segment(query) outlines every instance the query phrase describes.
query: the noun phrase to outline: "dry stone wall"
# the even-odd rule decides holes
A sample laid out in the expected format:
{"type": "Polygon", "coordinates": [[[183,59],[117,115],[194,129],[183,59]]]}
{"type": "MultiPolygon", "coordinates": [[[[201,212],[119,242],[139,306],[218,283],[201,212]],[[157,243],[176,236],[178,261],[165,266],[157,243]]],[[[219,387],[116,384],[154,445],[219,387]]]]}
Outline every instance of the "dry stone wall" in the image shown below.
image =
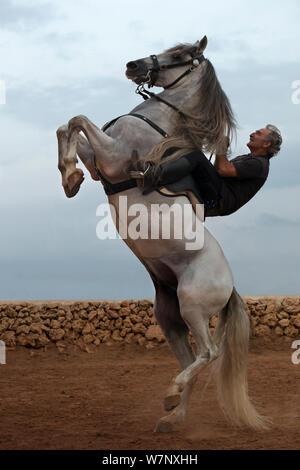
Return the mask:
{"type": "MultiPolygon", "coordinates": [[[[18,345],[33,348],[44,348],[50,343],[55,343],[58,348],[63,350],[70,344],[75,344],[88,352],[101,343],[130,343],[134,342],[149,348],[166,341],[154,317],[152,300],[124,300],[122,301],[89,301],[9,302],[0,302],[0,340],[4,341],[7,347],[13,348],[18,345]]],[[[244,297],[251,324],[252,336],[258,336],[280,337],[295,338],[300,337],[300,296],[286,297],[276,296],[272,297],[244,297]]],[[[211,320],[210,327],[212,334],[217,322],[217,314],[211,320]]]]}

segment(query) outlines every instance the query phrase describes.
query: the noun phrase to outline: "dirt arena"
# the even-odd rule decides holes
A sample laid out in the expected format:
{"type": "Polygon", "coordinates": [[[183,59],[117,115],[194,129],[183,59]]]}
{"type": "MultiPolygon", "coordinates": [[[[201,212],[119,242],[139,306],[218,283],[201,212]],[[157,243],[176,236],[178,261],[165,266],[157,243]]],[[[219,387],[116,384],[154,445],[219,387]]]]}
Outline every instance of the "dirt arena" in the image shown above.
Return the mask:
{"type": "Polygon", "coordinates": [[[170,434],[154,434],[153,430],[156,422],[163,415],[162,402],[166,390],[173,376],[179,371],[176,361],[165,344],[149,350],[137,345],[100,345],[91,355],[72,346],[64,354],[52,346],[45,351],[33,351],[20,347],[7,352],[7,364],[0,366],[0,384],[1,390],[0,449],[151,449],[180,449],[184,450],[203,449],[300,449],[300,366],[291,363],[292,340],[276,341],[254,338],[250,342],[249,367],[249,391],[259,410],[273,419],[273,428],[263,433],[234,429],[225,421],[216,400],[214,383],[210,384],[201,398],[207,372],[203,372],[193,394],[186,422],[179,430],[170,434]]]}

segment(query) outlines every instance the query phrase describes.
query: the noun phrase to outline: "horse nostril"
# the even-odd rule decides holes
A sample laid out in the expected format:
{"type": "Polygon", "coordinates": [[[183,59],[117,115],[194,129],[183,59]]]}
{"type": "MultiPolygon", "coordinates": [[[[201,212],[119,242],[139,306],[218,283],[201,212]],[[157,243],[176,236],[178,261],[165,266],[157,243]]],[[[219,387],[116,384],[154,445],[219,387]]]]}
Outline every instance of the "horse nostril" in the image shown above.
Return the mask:
{"type": "Polygon", "coordinates": [[[138,68],[138,64],[137,66],[136,62],[132,61],[130,63],[129,61],[126,65],[127,68],[131,70],[134,70],[138,68]]]}

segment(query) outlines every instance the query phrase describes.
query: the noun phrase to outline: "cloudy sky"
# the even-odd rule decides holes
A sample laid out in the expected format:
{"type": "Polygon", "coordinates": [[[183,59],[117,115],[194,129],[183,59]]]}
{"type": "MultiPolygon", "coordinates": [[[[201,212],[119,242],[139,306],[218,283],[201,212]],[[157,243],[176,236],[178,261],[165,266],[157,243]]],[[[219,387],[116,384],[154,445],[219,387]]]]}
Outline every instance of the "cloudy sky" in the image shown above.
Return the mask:
{"type": "Polygon", "coordinates": [[[1,135],[0,150],[0,224],[0,299],[37,299],[140,298],[153,296],[153,288],[147,273],[121,240],[99,241],[96,236],[96,207],[107,200],[101,185],[87,178],[76,198],[69,200],[64,195],[57,166],[56,128],[78,114],[85,114],[100,127],[111,118],[128,112],[141,101],[134,92],[135,87],[124,75],[125,65],[129,60],[157,53],[180,42],[194,42],[206,34],[209,40],[206,55],[213,64],[223,87],[230,99],[239,124],[238,137],[232,155],[247,153],[246,143],[250,132],[271,122],[282,130],[284,144],[280,155],[272,161],[269,179],[258,195],[237,213],[228,217],[210,219],[206,224],[221,245],[230,263],[238,290],[242,295],[279,294],[300,294],[300,288],[300,132],[300,106],[292,102],[292,83],[300,79],[300,57],[299,38],[300,4],[298,0],[277,1],[203,0],[170,0],[146,2],[134,0],[63,0],[0,0],[0,79],[6,83],[6,104],[0,104],[1,135]]]}

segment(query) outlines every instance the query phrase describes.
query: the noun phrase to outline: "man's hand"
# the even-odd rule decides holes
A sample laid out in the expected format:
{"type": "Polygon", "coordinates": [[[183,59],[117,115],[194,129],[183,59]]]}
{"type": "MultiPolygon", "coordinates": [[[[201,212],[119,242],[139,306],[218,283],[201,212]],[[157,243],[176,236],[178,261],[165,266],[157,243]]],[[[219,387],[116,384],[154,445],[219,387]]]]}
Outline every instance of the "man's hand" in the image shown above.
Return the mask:
{"type": "Polygon", "coordinates": [[[237,173],[236,169],[234,165],[228,161],[227,157],[227,153],[230,142],[229,138],[226,136],[220,143],[217,148],[216,155],[216,157],[214,165],[217,169],[218,173],[221,177],[237,177],[237,173]]]}
{"type": "Polygon", "coordinates": [[[228,150],[228,148],[230,144],[230,140],[228,136],[224,136],[224,137],[221,142],[217,145],[216,151],[216,155],[226,155],[228,150]]]}

